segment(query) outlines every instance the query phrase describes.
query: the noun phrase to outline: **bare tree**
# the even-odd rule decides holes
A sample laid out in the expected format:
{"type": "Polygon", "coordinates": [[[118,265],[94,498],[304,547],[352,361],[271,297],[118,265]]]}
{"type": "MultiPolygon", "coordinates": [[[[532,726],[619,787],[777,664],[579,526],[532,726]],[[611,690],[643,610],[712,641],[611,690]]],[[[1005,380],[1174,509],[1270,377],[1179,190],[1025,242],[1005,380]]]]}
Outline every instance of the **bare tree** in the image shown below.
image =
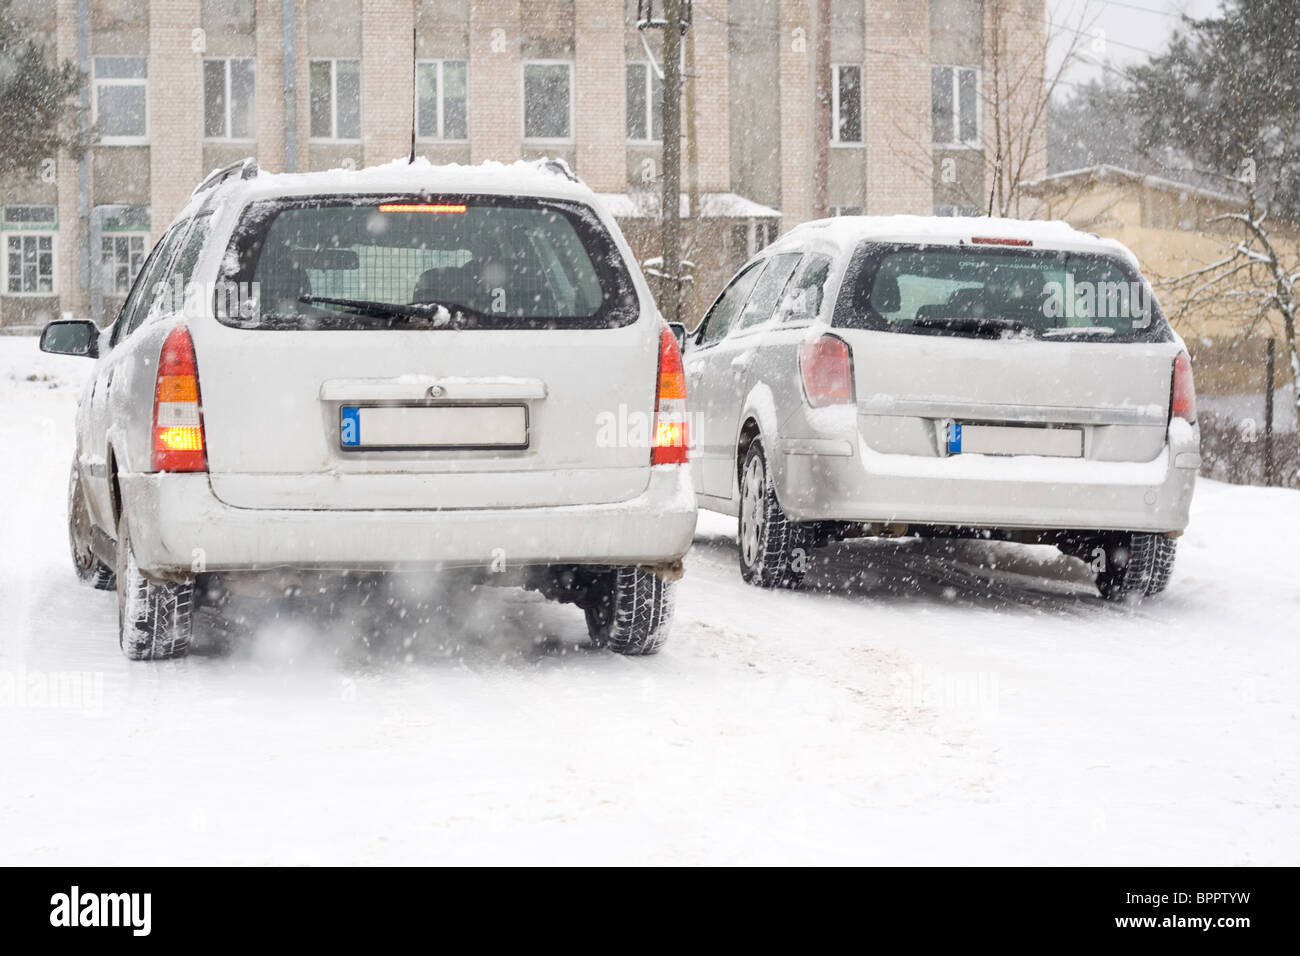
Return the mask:
{"type": "MultiPolygon", "coordinates": [[[[1225,308],[1244,323],[1243,334],[1248,336],[1259,323],[1276,317],[1281,319],[1283,345],[1287,352],[1293,382],[1300,384],[1300,352],[1297,341],[1297,297],[1300,293],[1300,248],[1294,229],[1270,226],[1268,212],[1257,203],[1254,179],[1247,166],[1247,175],[1235,180],[1245,188],[1244,210],[1214,216],[1207,220],[1207,227],[1225,223],[1240,229],[1232,244],[1218,260],[1158,284],[1176,293],[1181,301],[1174,317],[1181,318],[1195,308],[1225,308]]],[[[1300,412],[1300,388],[1296,388],[1296,404],[1300,412]]]]}
{"type": "Polygon", "coordinates": [[[958,204],[997,216],[1019,216],[1026,198],[1025,185],[1040,178],[1046,170],[1048,108],[1052,98],[1060,88],[1067,71],[1085,57],[1088,42],[1105,39],[1091,32],[1096,19],[1092,2],[1085,2],[1077,15],[1058,18],[1044,8],[1041,16],[1026,13],[1022,4],[1008,0],[985,0],[983,79],[978,96],[982,117],[979,135],[981,174],[977,181],[965,181],[957,175],[953,156],[934,166],[934,144],[928,135],[920,139],[901,123],[895,125],[903,151],[898,159],[919,175],[929,176],[934,168],[941,184],[958,204]],[[1049,74],[1047,67],[1048,47],[1059,47],[1059,61],[1049,74]],[[1038,36],[1038,42],[1026,42],[1027,36],[1038,36]]]}

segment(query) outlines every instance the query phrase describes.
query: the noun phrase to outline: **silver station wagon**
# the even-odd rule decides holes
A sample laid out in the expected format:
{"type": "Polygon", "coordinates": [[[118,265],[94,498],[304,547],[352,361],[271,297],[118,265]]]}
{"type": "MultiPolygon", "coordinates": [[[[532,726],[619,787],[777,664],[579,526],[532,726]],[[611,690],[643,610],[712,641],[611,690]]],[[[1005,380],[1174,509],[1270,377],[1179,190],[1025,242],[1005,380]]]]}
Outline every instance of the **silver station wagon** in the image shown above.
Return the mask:
{"type": "Polygon", "coordinates": [[[625,654],[653,654],[667,637],[682,557],[691,544],[697,514],[686,457],[681,355],[616,224],[566,168],[545,162],[469,167],[396,163],[355,172],[267,175],[248,161],[209,176],[153,250],[114,325],[102,334],[89,322],[69,319],[46,326],[42,349],[97,359],[78,410],[69,496],[70,539],[78,576],[100,588],[118,590],[121,647],[133,659],[183,656],[190,647],[194,608],[201,602],[289,579],[449,568],[482,572],[487,583],[520,585],[582,608],[593,642],[625,654]],[[621,416],[638,426],[621,433],[600,421],[621,416]]]}
{"type": "Polygon", "coordinates": [[[1051,544],[1089,563],[1102,596],[1117,600],[1152,595],[1166,588],[1188,512],[1200,459],[1192,373],[1186,349],[1166,320],[1129,249],[1057,223],[966,218],[846,217],[804,224],[762,251],[732,279],[688,341],[684,361],[691,404],[692,464],[700,506],[738,517],[740,564],[744,579],[765,587],[798,587],[811,549],[830,540],[861,535],[973,537],[1051,544]]]}

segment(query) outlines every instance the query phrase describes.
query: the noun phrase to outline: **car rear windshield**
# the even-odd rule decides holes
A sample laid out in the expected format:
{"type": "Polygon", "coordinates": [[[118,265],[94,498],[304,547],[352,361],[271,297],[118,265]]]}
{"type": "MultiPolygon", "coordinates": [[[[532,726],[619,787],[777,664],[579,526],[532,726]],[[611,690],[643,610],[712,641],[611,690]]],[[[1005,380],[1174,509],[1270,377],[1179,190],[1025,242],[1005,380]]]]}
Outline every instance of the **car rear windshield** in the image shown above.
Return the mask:
{"type": "Polygon", "coordinates": [[[1073,341],[1167,341],[1172,335],[1147,282],[1123,260],[1104,255],[1013,247],[889,245],[866,243],[857,249],[845,274],[832,322],[835,326],[921,334],[996,338],[1019,337],[1073,341]]]}
{"type": "Polygon", "coordinates": [[[368,328],[562,329],[618,327],[636,321],[639,307],[635,288],[612,237],[589,207],[565,201],[480,196],[333,196],[262,201],[249,204],[230,239],[214,309],[222,324],[246,328],[334,330],[368,328]]]}

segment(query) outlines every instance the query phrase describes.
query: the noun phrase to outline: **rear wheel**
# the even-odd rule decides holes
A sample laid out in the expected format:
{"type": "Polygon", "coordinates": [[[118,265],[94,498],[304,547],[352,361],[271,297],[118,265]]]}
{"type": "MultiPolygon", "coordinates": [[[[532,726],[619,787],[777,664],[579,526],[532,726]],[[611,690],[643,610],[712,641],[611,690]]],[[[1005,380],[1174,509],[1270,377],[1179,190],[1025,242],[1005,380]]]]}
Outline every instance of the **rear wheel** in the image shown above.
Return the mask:
{"type": "Polygon", "coordinates": [[[756,440],[750,444],[742,466],[740,489],[740,510],[738,526],[739,554],[742,577],[746,582],[766,588],[798,588],[802,583],[807,566],[811,537],[804,528],[789,519],[782,510],[776,495],[773,481],[760,443],[756,440]]]}
{"type": "Polygon", "coordinates": [[[1138,532],[1128,532],[1106,537],[1101,544],[1105,563],[1097,573],[1096,582],[1102,597],[1111,601],[1135,600],[1162,593],[1166,588],[1171,578],[1178,542],[1161,534],[1138,532]]]}
{"type": "Polygon", "coordinates": [[[648,655],[656,653],[667,640],[673,614],[674,600],[674,585],[646,569],[635,567],[621,567],[599,574],[587,591],[587,598],[583,603],[589,633],[593,643],[624,655],[648,655]]]}
{"type": "Polygon", "coordinates": [[[90,584],[98,590],[112,590],[115,586],[115,574],[113,569],[99,559],[94,553],[91,546],[92,527],[88,506],[81,488],[79,469],[74,461],[71,469],[68,492],[68,519],[69,541],[74,570],[79,580],[90,584]]]}
{"type": "Polygon", "coordinates": [[[116,579],[119,607],[119,640],[123,653],[131,660],[157,660],[181,657],[188,653],[192,637],[195,588],[193,579],[176,582],[154,582],[145,577],[138,566],[132,548],[125,513],[118,522],[116,579]]]}

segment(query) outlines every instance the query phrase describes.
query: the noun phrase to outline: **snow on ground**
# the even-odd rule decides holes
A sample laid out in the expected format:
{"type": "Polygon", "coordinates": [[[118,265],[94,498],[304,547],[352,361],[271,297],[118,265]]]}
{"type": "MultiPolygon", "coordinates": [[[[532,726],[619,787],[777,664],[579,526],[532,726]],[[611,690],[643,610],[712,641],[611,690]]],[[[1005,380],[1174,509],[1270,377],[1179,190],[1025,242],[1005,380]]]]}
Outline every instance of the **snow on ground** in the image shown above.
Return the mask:
{"type": "Polygon", "coordinates": [[[1138,609],[1107,607],[1093,594],[1078,565],[1042,548],[859,541],[821,556],[806,593],[764,593],[740,582],[728,519],[705,514],[681,589],[674,639],[659,657],[635,661],[587,649],[580,612],[513,590],[466,592],[447,580],[430,583],[433,610],[358,598],[333,615],[318,603],[289,609],[247,634],[224,635],[215,627],[187,661],[133,665],[116,649],[114,597],[77,584],[66,556],[64,497],[76,395],[89,361],[40,356],[31,338],[0,338],[0,727],[0,863],[759,863],[1295,864],[1300,861],[1300,577],[1295,562],[1300,505],[1296,492],[1201,483],[1170,593],[1138,609]]]}

